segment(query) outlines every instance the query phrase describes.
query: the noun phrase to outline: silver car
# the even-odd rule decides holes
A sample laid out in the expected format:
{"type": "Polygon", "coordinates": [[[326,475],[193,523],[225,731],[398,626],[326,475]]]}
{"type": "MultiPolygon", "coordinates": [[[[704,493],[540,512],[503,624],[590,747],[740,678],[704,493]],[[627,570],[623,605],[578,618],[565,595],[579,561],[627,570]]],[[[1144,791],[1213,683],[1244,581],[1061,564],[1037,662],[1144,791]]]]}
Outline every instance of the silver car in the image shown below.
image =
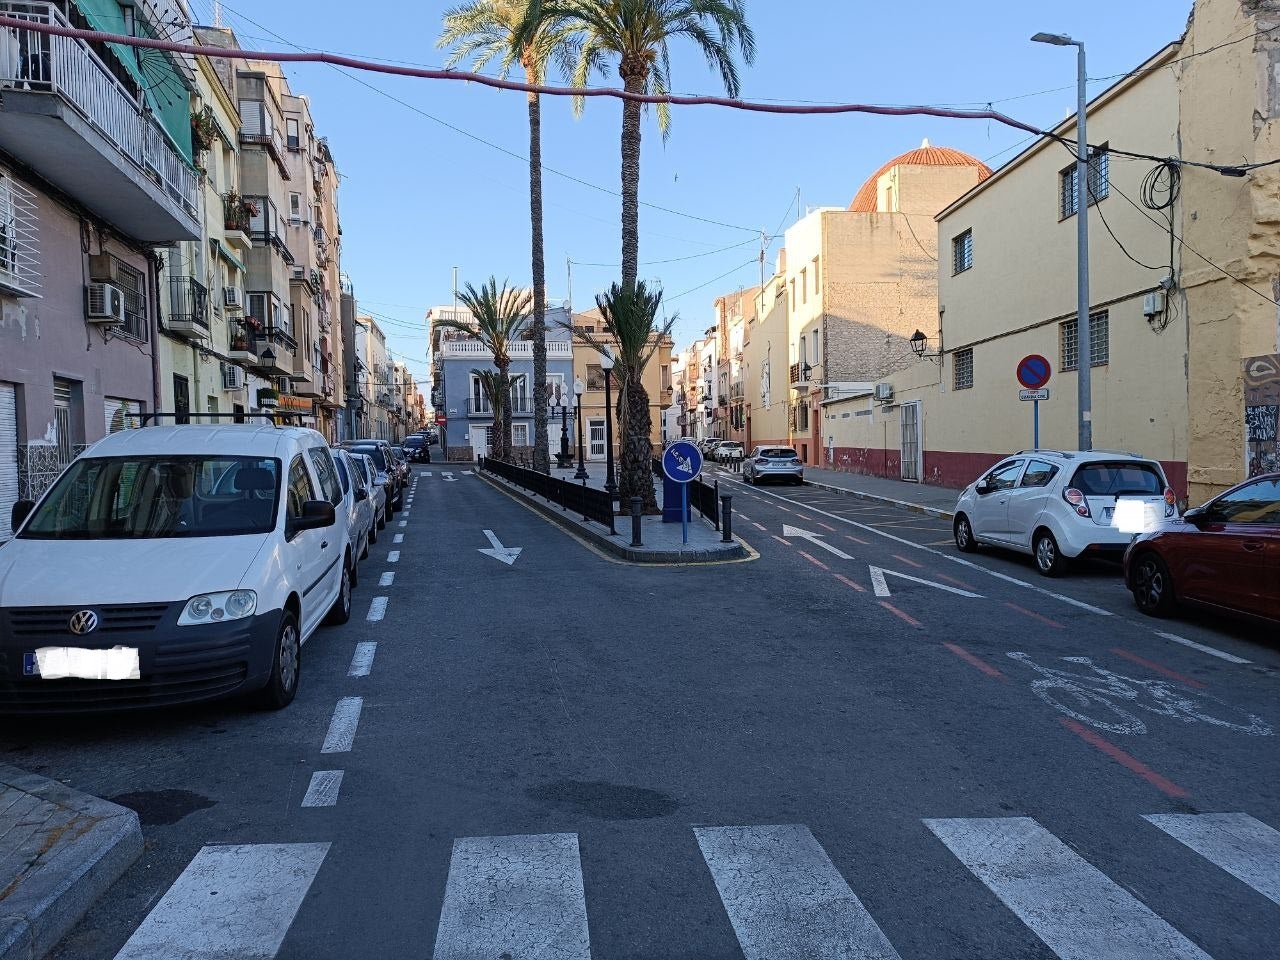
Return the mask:
{"type": "Polygon", "coordinates": [[[357,452],[346,451],[353,461],[356,468],[360,473],[369,490],[369,499],[373,509],[373,522],[369,535],[369,543],[373,544],[377,542],[377,531],[385,528],[387,512],[386,476],[380,471],[371,457],[357,452]]]}
{"type": "Polygon", "coordinates": [[[743,476],[745,481],[753,485],[757,484],[763,480],[773,480],[786,481],[797,484],[803,484],[804,478],[803,463],[794,449],[788,447],[768,446],[756,446],[743,465],[743,476]]]}

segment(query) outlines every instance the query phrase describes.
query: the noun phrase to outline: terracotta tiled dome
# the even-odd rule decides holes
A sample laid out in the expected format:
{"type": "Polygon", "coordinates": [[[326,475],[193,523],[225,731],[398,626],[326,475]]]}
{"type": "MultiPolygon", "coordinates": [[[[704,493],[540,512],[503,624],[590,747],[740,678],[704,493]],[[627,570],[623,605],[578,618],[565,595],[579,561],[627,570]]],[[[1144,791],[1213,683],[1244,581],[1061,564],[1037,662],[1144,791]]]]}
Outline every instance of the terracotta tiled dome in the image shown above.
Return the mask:
{"type": "Polygon", "coordinates": [[[877,182],[880,177],[895,166],[904,165],[929,166],[970,166],[978,168],[978,183],[984,180],[993,173],[988,166],[978,159],[964,152],[950,148],[931,146],[926,138],[921,147],[907,152],[886,163],[865,182],[854,198],[849,208],[850,212],[877,212],[877,182]]]}

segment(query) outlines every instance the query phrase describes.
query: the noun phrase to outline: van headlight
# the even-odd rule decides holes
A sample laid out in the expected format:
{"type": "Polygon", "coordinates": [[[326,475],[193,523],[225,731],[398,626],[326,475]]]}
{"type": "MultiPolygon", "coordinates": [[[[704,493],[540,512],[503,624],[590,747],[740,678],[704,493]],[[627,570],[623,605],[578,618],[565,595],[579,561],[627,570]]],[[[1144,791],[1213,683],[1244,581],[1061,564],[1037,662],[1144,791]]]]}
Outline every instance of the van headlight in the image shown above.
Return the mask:
{"type": "Polygon", "coordinates": [[[189,625],[213,623],[242,619],[252,615],[256,609],[256,592],[249,590],[229,591],[203,594],[190,598],[178,620],[178,625],[189,625]]]}

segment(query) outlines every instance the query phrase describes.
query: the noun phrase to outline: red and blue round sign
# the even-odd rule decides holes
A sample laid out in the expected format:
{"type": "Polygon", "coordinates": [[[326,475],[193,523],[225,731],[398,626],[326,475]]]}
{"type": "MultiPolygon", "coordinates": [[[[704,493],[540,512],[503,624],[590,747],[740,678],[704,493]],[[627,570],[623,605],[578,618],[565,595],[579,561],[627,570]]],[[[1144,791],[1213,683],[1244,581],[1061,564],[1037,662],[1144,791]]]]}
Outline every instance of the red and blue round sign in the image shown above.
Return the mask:
{"type": "Polygon", "coordinates": [[[1028,355],[1021,360],[1017,367],[1017,379],[1022,386],[1027,389],[1040,389],[1046,386],[1051,376],[1051,367],[1049,361],[1041,355],[1028,355]]]}

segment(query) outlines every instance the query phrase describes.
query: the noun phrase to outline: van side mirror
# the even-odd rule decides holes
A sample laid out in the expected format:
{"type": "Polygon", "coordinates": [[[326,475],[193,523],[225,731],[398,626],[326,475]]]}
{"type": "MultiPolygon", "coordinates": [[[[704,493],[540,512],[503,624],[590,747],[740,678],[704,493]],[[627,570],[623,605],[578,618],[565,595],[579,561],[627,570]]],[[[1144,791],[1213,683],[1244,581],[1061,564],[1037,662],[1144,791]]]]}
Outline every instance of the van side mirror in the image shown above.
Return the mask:
{"type": "Polygon", "coordinates": [[[368,499],[368,489],[362,486],[356,488],[354,496],[356,502],[362,502],[368,499]]]}
{"type": "Polygon", "coordinates": [[[11,529],[16,531],[27,518],[33,510],[35,506],[35,501],[31,500],[18,500],[13,505],[11,509],[11,529]]]}
{"type": "Polygon", "coordinates": [[[291,518],[286,522],[286,535],[290,537],[305,530],[325,528],[333,525],[336,521],[336,513],[333,505],[327,501],[306,501],[303,505],[303,511],[299,517],[291,518]]]}

